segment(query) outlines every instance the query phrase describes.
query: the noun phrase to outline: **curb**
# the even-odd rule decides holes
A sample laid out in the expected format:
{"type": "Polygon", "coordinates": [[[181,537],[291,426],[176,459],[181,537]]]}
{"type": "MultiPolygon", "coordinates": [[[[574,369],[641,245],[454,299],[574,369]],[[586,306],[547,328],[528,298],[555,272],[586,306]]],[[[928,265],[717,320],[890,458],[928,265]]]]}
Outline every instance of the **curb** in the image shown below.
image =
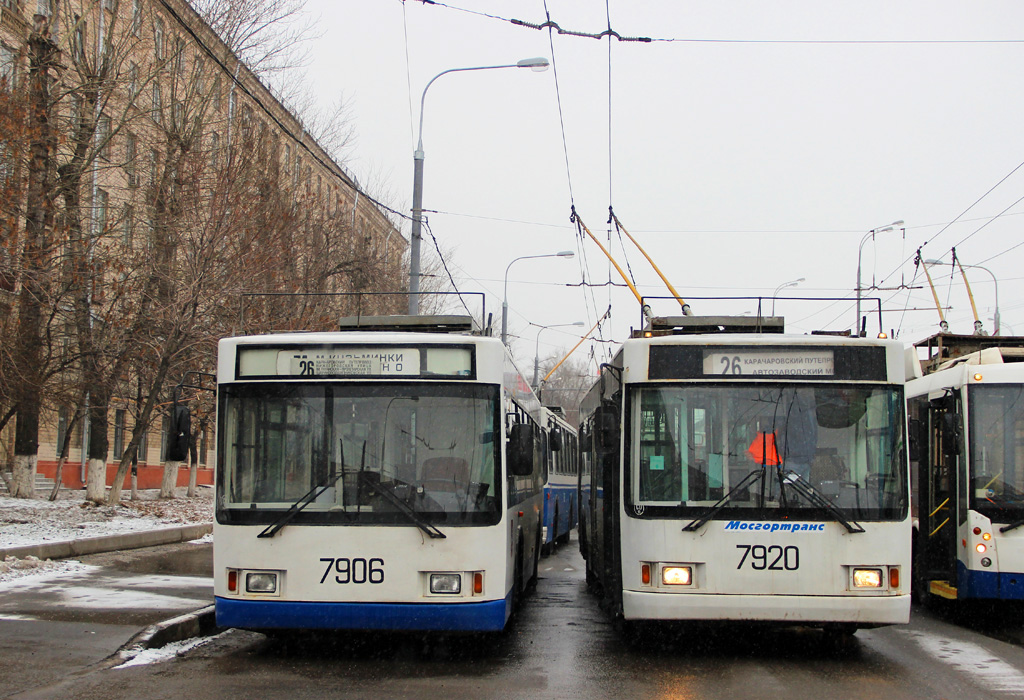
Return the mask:
{"type": "Polygon", "coordinates": [[[149,626],[132,637],[118,650],[117,654],[127,653],[132,654],[142,650],[159,648],[171,643],[195,637],[206,636],[217,629],[215,615],[215,605],[212,604],[201,609],[172,618],[149,626]]]}
{"type": "Polygon", "coordinates": [[[49,559],[60,559],[114,551],[148,547],[189,541],[200,538],[212,532],[213,527],[211,523],[175,527],[66,541],[6,548],[0,548],[0,561],[9,556],[20,558],[32,556],[42,560],[49,559]]]}

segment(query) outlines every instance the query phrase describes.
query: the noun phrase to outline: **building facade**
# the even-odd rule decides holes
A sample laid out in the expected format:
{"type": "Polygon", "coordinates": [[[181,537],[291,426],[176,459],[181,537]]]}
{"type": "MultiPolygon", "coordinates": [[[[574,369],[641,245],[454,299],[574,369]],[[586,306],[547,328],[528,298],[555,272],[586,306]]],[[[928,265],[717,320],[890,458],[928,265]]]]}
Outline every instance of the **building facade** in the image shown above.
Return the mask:
{"type": "MultiPolygon", "coordinates": [[[[140,488],[159,486],[171,420],[171,388],[188,372],[213,372],[217,335],[287,329],[306,323],[324,327],[336,313],[399,313],[407,302],[401,295],[406,241],[390,214],[362,192],[358,183],[185,0],[0,0],[0,89],[8,115],[46,113],[46,125],[27,117],[25,131],[0,135],[0,184],[8,189],[0,224],[5,243],[0,249],[0,311],[8,320],[0,331],[5,354],[17,359],[19,307],[27,285],[42,277],[48,285],[44,300],[45,384],[40,406],[37,471],[53,477],[62,445],[69,444],[62,482],[80,488],[86,477],[91,428],[84,418],[96,393],[83,378],[107,372],[108,485],[143,412],[155,352],[137,347],[169,333],[188,333],[140,442],[136,471],[140,488]],[[36,275],[24,252],[40,239],[46,275],[36,275]],[[172,310],[191,297],[194,308],[186,332],[172,310]],[[146,303],[141,320],[130,314],[146,303]]],[[[194,448],[201,483],[211,483],[214,452],[212,396],[202,388],[175,392],[193,405],[194,448]]],[[[14,417],[0,428],[0,455],[6,466],[14,461],[14,417]]],[[[14,394],[3,397],[5,415],[18,403],[14,394]]]]}

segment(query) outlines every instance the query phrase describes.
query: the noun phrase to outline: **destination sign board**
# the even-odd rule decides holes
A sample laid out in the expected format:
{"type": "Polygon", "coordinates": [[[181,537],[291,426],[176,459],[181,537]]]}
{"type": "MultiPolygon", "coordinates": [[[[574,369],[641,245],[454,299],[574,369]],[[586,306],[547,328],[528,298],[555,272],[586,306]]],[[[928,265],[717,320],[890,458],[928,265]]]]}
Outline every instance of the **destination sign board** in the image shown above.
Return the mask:
{"type": "Polygon", "coordinates": [[[804,349],[764,347],[766,348],[706,349],[703,353],[703,375],[751,376],[764,375],[769,376],[833,377],[835,373],[834,352],[830,349],[810,348],[804,349]]]}
{"type": "Polygon", "coordinates": [[[472,348],[451,346],[381,346],[377,347],[325,345],[325,346],[252,347],[239,349],[237,378],[291,379],[296,378],[344,378],[361,377],[374,378],[435,377],[439,376],[469,378],[475,374],[472,348]]]}

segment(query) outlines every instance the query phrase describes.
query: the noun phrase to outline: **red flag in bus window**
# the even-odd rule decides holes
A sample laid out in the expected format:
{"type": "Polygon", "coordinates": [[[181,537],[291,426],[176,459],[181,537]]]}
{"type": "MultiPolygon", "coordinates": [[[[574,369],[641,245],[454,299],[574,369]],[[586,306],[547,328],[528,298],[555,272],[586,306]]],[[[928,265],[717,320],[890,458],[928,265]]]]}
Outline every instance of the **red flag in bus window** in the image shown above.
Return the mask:
{"type": "Polygon", "coordinates": [[[758,432],[748,449],[748,452],[758,464],[773,466],[777,466],[783,463],[777,452],[775,437],[774,433],[758,432]]]}

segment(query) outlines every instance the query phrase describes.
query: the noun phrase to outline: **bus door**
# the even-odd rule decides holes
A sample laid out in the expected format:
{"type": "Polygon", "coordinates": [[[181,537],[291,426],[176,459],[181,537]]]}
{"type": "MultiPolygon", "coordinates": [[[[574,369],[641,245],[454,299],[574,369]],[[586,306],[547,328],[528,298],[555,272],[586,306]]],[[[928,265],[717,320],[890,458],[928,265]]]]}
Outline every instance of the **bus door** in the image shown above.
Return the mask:
{"type": "Polygon", "coordinates": [[[957,482],[961,440],[963,435],[962,416],[955,395],[951,392],[928,403],[926,444],[921,445],[919,468],[919,557],[916,565],[922,568],[919,575],[921,581],[944,580],[955,586],[957,553],[957,531],[960,518],[957,482]]]}

